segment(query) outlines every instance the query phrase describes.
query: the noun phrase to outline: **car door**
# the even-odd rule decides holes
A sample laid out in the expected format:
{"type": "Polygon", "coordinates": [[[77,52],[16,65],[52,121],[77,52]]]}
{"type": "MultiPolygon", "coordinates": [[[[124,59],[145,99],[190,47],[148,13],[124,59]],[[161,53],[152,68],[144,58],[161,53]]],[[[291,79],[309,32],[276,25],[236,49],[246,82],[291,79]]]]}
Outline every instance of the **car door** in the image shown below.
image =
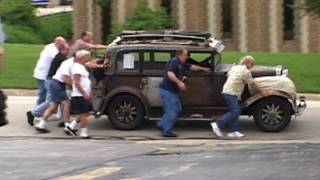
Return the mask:
{"type": "MultiPolygon", "coordinates": [[[[188,71],[186,74],[185,82],[188,90],[180,92],[183,106],[196,107],[208,107],[212,105],[213,97],[213,89],[212,82],[213,84],[212,74],[211,74],[204,72],[196,72],[188,71]]],[[[191,51],[188,61],[188,63],[206,67],[210,66],[211,58],[211,54],[210,52],[200,53],[192,53],[191,51]],[[205,65],[208,64],[208,66],[205,65]]]]}

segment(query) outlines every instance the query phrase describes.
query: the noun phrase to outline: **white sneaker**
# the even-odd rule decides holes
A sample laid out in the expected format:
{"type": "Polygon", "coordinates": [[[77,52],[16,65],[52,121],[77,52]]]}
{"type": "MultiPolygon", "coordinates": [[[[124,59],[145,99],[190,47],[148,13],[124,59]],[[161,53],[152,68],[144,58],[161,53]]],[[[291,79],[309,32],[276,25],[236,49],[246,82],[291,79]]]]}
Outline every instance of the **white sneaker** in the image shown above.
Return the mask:
{"type": "Polygon", "coordinates": [[[217,123],[213,122],[211,123],[210,123],[214,134],[219,137],[223,137],[223,135],[220,128],[218,127],[217,123]]]}
{"type": "Polygon", "coordinates": [[[234,138],[241,138],[245,136],[245,135],[239,132],[240,131],[234,131],[236,132],[229,133],[228,132],[227,137],[234,138]]]}
{"type": "Polygon", "coordinates": [[[47,128],[47,124],[46,121],[45,121],[42,119],[34,126],[37,131],[42,132],[48,132],[47,128]]]}

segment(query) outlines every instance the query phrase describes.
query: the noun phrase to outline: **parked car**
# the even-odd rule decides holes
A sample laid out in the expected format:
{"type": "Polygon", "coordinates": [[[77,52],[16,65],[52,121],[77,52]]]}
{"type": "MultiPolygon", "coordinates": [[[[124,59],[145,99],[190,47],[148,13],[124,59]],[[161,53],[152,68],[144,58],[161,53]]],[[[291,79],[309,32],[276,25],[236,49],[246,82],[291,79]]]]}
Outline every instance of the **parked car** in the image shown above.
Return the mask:
{"type": "Polygon", "coordinates": [[[50,3],[49,0],[32,0],[32,5],[39,7],[47,7],[49,4],[50,3]]]}
{"type": "MultiPolygon", "coordinates": [[[[203,32],[163,31],[157,32],[132,31],[122,32],[122,35],[107,50],[104,57],[109,57],[109,62],[111,67],[104,71],[99,70],[93,71],[93,88],[94,98],[93,102],[95,109],[97,115],[108,115],[110,121],[115,128],[123,130],[129,130],[136,129],[147,120],[160,120],[162,113],[162,103],[159,94],[159,85],[164,74],[164,68],[166,64],[175,54],[177,49],[183,47],[187,49],[190,53],[189,63],[211,68],[213,74],[194,72],[186,72],[187,91],[181,93],[183,107],[183,111],[179,115],[178,120],[210,120],[228,111],[227,106],[221,94],[222,88],[226,80],[226,76],[233,64],[222,64],[221,54],[224,48],[222,42],[212,38],[211,34],[203,32]]],[[[271,95],[267,97],[263,97],[258,93],[252,91],[247,87],[243,94],[241,103],[243,108],[242,115],[253,116],[255,123],[261,130],[271,132],[277,132],[282,130],[288,126],[293,116],[301,115],[306,106],[306,104],[303,97],[298,98],[294,84],[288,77],[288,70],[280,66],[271,67],[265,66],[256,66],[251,70],[254,78],[258,85],[267,89],[271,95]]]]}

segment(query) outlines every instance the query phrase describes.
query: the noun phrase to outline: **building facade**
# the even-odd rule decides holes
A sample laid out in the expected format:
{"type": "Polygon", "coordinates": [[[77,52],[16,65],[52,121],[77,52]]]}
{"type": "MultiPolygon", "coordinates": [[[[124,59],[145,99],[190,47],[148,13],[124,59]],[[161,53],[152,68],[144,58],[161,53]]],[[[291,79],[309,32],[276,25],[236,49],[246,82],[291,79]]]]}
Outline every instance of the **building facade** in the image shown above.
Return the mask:
{"type": "MultiPolygon", "coordinates": [[[[223,40],[227,51],[253,51],[276,52],[301,52],[305,53],[312,52],[320,52],[320,20],[308,15],[304,15],[302,11],[295,11],[290,7],[304,2],[302,0],[146,0],[151,9],[156,9],[163,7],[167,8],[169,13],[177,20],[177,29],[195,31],[209,31],[217,38],[223,40]]],[[[87,30],[92,31],[95,35],[95,42],[101,42],[103,36],[101,12],[105,11],[97,5],[95,0],[74,0],[74,31],[75,37],[78,37],[82,31],[87,30]]],[[[111,9],[109,9],[112,21],[124,22],[127,16],[134,11],[139,0],[111,0],[111,9]]]]}

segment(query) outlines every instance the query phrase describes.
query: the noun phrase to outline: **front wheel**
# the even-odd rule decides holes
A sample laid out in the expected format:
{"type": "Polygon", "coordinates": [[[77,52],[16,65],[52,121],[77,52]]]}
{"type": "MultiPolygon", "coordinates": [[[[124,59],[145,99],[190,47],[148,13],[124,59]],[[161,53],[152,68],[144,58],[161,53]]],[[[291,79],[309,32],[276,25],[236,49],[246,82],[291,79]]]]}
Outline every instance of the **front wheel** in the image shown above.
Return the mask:
{"type": "Polygon", "coordinates": [[[118,95],[112,99],[110,105],[109,103],[108,112],[108,116],[110,121],[113,126],[114,127],[121,130],[132,130],[137,128],[143,123],[144,117],[145,112],[144,107],[140,100],[136,97],[131,95],[118,95]]]}
{"type": "Polygon", "coordinates": [[[258,102],[255,107],[253,116],[254,116],[255,123],[259,129],[263,131],[270,132],[279,132],[281,131],[288,126],[291,120],[292,110],[289,103],[285,100],[281,98],[275,97],[269,97],[258,102]]]}

